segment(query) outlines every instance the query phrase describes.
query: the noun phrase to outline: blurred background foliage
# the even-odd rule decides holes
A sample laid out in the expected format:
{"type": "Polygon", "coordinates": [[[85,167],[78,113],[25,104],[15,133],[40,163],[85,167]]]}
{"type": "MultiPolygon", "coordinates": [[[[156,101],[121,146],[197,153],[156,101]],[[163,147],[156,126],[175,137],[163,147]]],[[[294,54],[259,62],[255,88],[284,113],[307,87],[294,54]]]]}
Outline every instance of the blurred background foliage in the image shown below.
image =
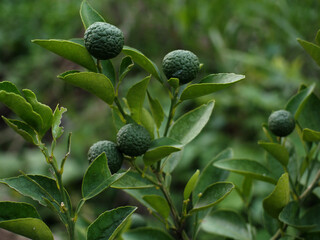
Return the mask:
{"type": "MultiPolygon", "coordinates": [[[[235,1],[213,0],[133,0],[129,1],[109,0],[90,0],[90,4],[102,14],[106,20],[122,29],[125,35],[125,44],[138,49],[160,66],[163,57],[170,51],[177,49],[187,49],[193,51],[204,65],[200,75],[222,72],[233,72],[246,75],[246,80],[212,96],[199,98],[195,101],[187,101],[180,109],[181,113],[196,106],[212,97],[217,101],[212,119],[202,134],[186,147],[182,160],[176,171],[173,188],[178,188],[184,185],[186,180],[197,168],[201,169],[219,152],[227,147],[233,147],[236,157],[245,157],[258,160],[264,157],[263,152],[256,144],[257,140],[263,138],[261,126],[272,111],[282,108],[290,97],[294,94],[301,83],[317,82],[319,71],[316,65],[297,43],[296,38],[301,38],[312,42],[320,25],[320,2],[313,0],[280,0],[276,1],[264,0],[239,0],[235,1]]],[[[0,0],[0,50],[0,81],[7,80],[16,84],[20,89],[29,88],[37,94],[39,100],[54,108],[58,103],[68,109],[63,121],[66,132],[73,132],[71,160],[67,163],[65,179],[76,196],[82,176],[87,166],[86,154],[90,145],[101,139],[115,139],[115,134],[110,109],[100,100],[59,80],[56,76],[65,71],[79,67],[31,43],[31,39],[46,38],[68,39],[83,36],[84,31],[79,14],[80,0],[0,0]]],[[[0,177],[17,176],[19,168],[28,173],[47,173],[48,169],[40,153],[35,149],[27,144],[1,121],[0,126],[0,177]]],[[[122,199],[118,191],[109,191],[91,202],[97,207],[95,212],[131,201],[122,199]]],[[[134,81],[141,79],[146,75],[138,66],[128,75],[123,90],[134,81]]],[[[155,81],[151,82],[150,90],[166,108],[168,103],[163,92],[155,81]]],[[[17,197],[5,187],[0,186],[1,193],[7,194],[7,198],[17,197]]],[[[63,157],[67,133],[57,150],[63,157]]],[[[241,204],[235,204],[240,201],[235,195],[229,204],[241,208],[241,204]]],[[[11,116],[3,104],[0,108],[1,115],[11,116]]],[[[260,198],[265,197],[269,187],[265,186],[266,191],[259,191],[260,198]]],[[[117,57],[114,61],[116,67],[121,58],[117,57]]],[[[89,205],[88,210],[90,216],[92,210],[89,205]]]]}

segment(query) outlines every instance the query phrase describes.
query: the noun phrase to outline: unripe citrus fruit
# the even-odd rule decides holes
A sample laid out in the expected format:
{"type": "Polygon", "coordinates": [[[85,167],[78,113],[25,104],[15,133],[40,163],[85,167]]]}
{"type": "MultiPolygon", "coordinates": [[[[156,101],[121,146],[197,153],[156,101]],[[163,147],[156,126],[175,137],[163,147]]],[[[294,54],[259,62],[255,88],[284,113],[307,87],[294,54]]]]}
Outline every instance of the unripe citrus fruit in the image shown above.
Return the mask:
{"type": "Polygon", "coordinates": [[[292,114],[289,112],[285,110],[279,110],[274,112],[269,116],[268,123],[269,130],[277,136],[282,137],[288,136],[294,129],[295,127],[295,120],[292,114]]]}
{"type": "Polygon", "coordinates": [[[136,124],[127,124],[120,129],[117,134],[117,143],[119,148],[121,152],[129,156],[135,157],[143,154],[147,151],[149,147],[151,142],[151,138],[149,133],[143,126],[136,124]]]}
{"type": "Polygon", "coordinates": [[[199,69],[200,63],[198,58],[195,54],[190,51],[186,50],[174,50],[166,55],[163,60],[162,65],[163,70],[165,74],[168,79],[173,78],[178,78],[181,85],[189,82],[193,80],[196,76],[199,71],[199,69]]]}
{"type": "Polygon", "coordinates": [[[97,142],[91,146],[88,152],[88,156],[89,164],[101,154],[105,152],[107,159],[109,168],[112,174],[117,172],[121,167],[123,162],[123,156],[121,152],[119,150],[117,146],[114,142],[106,140],[101,141],[97,142]]]}
{"type": "Polygon", "coordinates": [[[91,55],[98,59],[104,60],[113,58],[117,56],[122,50],[124,43],[124,37],[123,33],[120,29],[115,26],[108,23],[102,22],[95,22],[86,29],[84,36],[84,40],[85,46],[91,55]]]}

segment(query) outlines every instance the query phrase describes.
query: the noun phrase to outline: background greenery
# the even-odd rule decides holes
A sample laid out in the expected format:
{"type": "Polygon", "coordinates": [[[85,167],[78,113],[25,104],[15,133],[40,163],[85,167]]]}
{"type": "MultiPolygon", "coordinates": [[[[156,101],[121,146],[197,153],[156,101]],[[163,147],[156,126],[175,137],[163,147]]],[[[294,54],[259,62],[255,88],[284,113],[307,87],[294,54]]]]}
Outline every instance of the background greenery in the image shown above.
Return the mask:
{"type": "MultiPolygon", "coordinates": [[[[263,151],[256,145],[256,141],[263,138],[261,126],[272,111],[280,109],[295,92],[301,83],[317,82],[319,71],[316,65],[297,43],[296,38],[301,38],[312,42],[320,24],[320,2],[313,0],[281,0],[277,1],[261,0],[240,0],[234,1],[208,0],[133,0],[129,1],[109,0],[91,0],[91,5],[102,13],[106,20],[122,29],[125,35],[125,44],[140,50],[160,66],[163,57],[166,53],[175,49],[187,49],[193,51],[204,65],[201,74],[224,72],[233,72],[246,75],[246,80],[214,95],[216,104],[212,119],[202,134],[186,147],[182,160],[176,171],[173,188],[177,188],[177,193],[197,168],[202,168],[219,152],[227,147],[233,147],[236,157],[246,157],[258,160],[264,158],[263,151]]],[[[55,38],[68,39],[76,37],[82,37],[84,32],[79,15],[80,0],[37,0],[31,2],[27,0],[1,0],[0,5],[1,12],[0,17],[0,81],[6,80],[11,81],[20,88],[28,88],[34,91],[40,100],[53,108],[58,103],[68,109],[63,122],[66,132],[73,132],[72,154],[65,173],[68,186],[76,197],[80,189],[79,181],[87,166],[86,154],[90,145],[99,140],[116,138],[110,112],[104,103],[81,90],[65,84],[56,77],[60,72],[78,67],[30,42],[34,38],[55,38]]],[[[48,169],[40,153],[0,121],[0,177],[16,176],[19,169],[29,173],[48,173],[48,169]]],[[[105,209],[132,202],[122,192],[110,190],[93,200],[85,210],[89,218],[105,209]]],[[[257,183],[261,185],[257,192],[256,213],[253,217],[260,221],[261,199],[266,196],[270,188],[267,184],[257,183]]],[[[138,66],[130,73],[125,81],[135,81],[145,76],[138,66]]],[[[242,210],[241,202],[233,192],[234,197],[230,197],[224,204],[242,210]]],[[[206,101],[205,97],[183,104],[181,110],[189,109],[206,101]]],[[[0,185],[0,193],[8,199],[17,198],[15,193],[0,185]]],[[[150,88],[155,95],[162,96],[157,84],[154,80],[150,88]]],[[[1,105],[0,114],[8,116],[8,109],[1,105]]],[[[65,145],[63,141],[58,150],[63,154],[65,145]]],[[[164,105],[168,105],[161,97],[160,100],[164,105]]],[[[55,224],[56,219],[47,218],[55,224]]],[[[232,174],[230,178],[240,178],[232,174]]]]}

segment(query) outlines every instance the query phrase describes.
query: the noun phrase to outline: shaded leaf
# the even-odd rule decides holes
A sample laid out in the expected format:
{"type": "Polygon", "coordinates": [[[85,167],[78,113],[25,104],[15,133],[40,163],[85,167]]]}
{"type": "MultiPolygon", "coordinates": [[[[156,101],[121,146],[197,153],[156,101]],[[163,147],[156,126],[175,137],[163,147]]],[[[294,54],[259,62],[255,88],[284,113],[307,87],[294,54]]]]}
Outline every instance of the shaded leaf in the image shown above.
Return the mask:
{"type": "Polygon", "coordinates": [[[63,113],[67,111],[67,109],[63,107],[62,106],[59,110],[59,106],[57,105],[55,110],[53,114],[52,127],[52,135],[54,139],[56,139],[60,137],[63,133],[64,132],[63,127],[60,127],[62,116],[63,113]]]}
{"type": "Polygon", "coordinates": [[[320,218],[319,214],[320,210],[320,204],[317,204],[313,206],[308,208],[302,216],[301,218],[301,222],[304,224],[311,226],[311,225],[316,226],[310,230],[313,232],[317,232],[320,233],[320,218]]]}
{"type": "Polygon", "coordinates": [[[262,147],[270,154],[276,159],[285,167],[288,165],[289,158],[289,154],[286,148],[282,145],[277,143],[265,142],[259,141],[258,144],[262,147]]]}
{"type": "Polygon", "coordinates": [[[18,95],[21,95],[20,91],[17,88],[14,84],[8,81],[3,81],[1,82],[0,83],[0,90],[2,90],[6,92],[9,92],[14,93],[18,95]]]}
{"type": "Polygon", "coordinates": [[[177,166],[181,160],[182,159],[183,151],[182,149],[181,151],[175,152],[171,154],[162,161],[161,169],[166,173],[171,173],[177,166]]]}
{"type": "Polygon", "coordinates": [[[166,200],[162,197],[158,195],[145,195],[147,196],[143,196],[143,200],[144,200],[158,213],[164,218],[167,219],[169,216],[170,212],[170,208],[166,200]]]}
{"type": "Polygon", "coordinates": [[[149,239],[156,240],[174,240],[172,237],[165,232],[159,229],[152,228],[148,227],[142,227],[144,228],[139,228],[132,230],[126,232],[121,236],[123,240],[151,240],[149,239]]]}
{"type": "Polygon", "coordinates": [[[150,107],[152,115],[156,124],[158,130],[160,128],[162,121],[163,123],[164,117],[164,112],[162,107],[158,99],[153,99],[149,93],[147,90],[147,94],[150,107]]]}
{"type": "Polygon", "coordinates": [[[320,131],[316,131],[306,128],[304,129],[303,130],[303,140],[310,142],[316,142],[320,141],[320,131]]]}
{"type": "Polygon", "coordinates": [[[112,63],[110,60],[102,60],[100,61],[102,68],[102,73],[110,80],[113,85],[114,86],[115,86],[116,78],[116,76],[113,64],[112,63]]]}
{"type": "Polygon", "coordinates": [[[86,29],[92,24],[96,22],[105,22],[104,18],[94,9],[92,7],[86,0],[83,0],[80,7],[80,16],[82,21],[85,28],[86,29]]]}
{"type": "Polygon", "coordinates": [[[315,40],[316,44],[320,45],[320,31],[319,29],[316,35],[315,40]]]}
{"type": "Polygon", "coordinates": [[[151,137],[151,139],[154,139],[154,135],[155,125],[154,120],[150,113],[146,108],[142,108],[141,115],[141,123],[146,129],[149,133],[151,137]]]}
{"type": "Polygon", "coordinates": [[[130,70],[131,70],[134,65],[134,64],[131,57],[129,56],[127,56],[123,58],[120,65],[119,74],[119,85],[130,70]]]}
{"type": "Polygon", "coordinates": [[[169,80],[167,81],[170,86],[176,89],[177,88],[179,87],[179,79],[177,78],[169,78],[171,79],[167,79],[169,80]]]}
{"type": "Polygon", "coordinates": [[[200,172],[198,169],[196,171],[188,181],[185,187],[184,192],[184,200],[187,200],[190,196],[192,192],[193,191],[198,179],[200,172]]]}
{"type": "Polygon", "coordinates": [[[151,205],[143,199],[144,196],[151,195],[157,195],[163,197],[165,197],[164,196],[160,190],[155,188],[156,187],[151,187],[153,188],[148,188],[130,189],[125,189],[123,190],[135,199],[145,206],[150,209],[153,209],[151,205]]]}
{"type": "Polygon", "coordinates": [[[112,188],[125,189],[132,189],[147,188],[154,187],[154,185],[144,178],[138,173],[133,171],[129,171],[122,177],[111,185],[112,188]]]}
{"type": "Polygon", "coordinates": [[[315,94],[311,94],[307,101],[306,102],[303,106],[301,110],[301,114],[299,116],[297,120],[302,128],[307,128],[311,129],[315,131],[320,131],[320,107],[319,109],[320,104],[320,100],[315,94]]]}
{"type": "Polygon", "coordinates": [[[300,39],[298,39],[299,44],[303,47],[306,52],[311,56],[318,65],[319,67],[320,65],[320,47],[317,45],[313,43],[300,39]]]}

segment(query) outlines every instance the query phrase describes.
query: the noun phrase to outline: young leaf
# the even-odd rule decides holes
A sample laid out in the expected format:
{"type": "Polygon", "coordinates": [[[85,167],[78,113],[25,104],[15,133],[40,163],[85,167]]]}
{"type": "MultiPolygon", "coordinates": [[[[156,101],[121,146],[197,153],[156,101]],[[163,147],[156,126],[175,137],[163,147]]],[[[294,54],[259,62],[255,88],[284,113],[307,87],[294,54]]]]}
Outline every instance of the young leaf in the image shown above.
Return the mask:
{"type": "Polygon", "coordinates": [[[112,63],[110,60],[103,60],[101,61],[100,61],[102,68],[102,73],[110,80],[113,85],[114,86],[115,86],[116,78],[116,76],[113,64],[112,63]]]}
{"type": "Polygon", "coordinates": [[[260,141],[257,143],[262,147],[276,159],[285,167],[288,165],[289,158],[289,154],[287,150],[284,146],[277,143],[264,142],[260,141]]]}
{"type": "Polygon", "coordinates": [[[201,171],[197,170],[196,171],[189,180],[186,185],[184,191],[184,200],[187,200],[190,196],[192,192],[193,191],[198,179],[200,172],[201,171]]]}
{"type": "Polygon", "coordinates": [[[90,165],[87,170],[84,176],[82,184],[82,197],[86,200],[92,198],[100,193],[110,186],[119,179],[126,174],[126,172],[122,173],[116,173],[112,175],[109,169],[106,155],[104,152],[98,156],[90,165]]]}
{"type": "Polygon", "coordinates": [[[279,215],[283,208],[289,203],[290,199],[290,190],[288,173],[284,173],[279,179],[272,193],[267,197],[263,200],[263,206],[265,210],[268,214],[274,218],[278,218],[279,215]]]}
{"type": "Polygon", "coordinates": [[[174,240],[170,235],[163,231],[159,229],[147,227],[141,227],[143,228],[139,228],[128,231],[121,235],[122,240],[151,240],[149,239],[156,240],[174,240]]]}
{"type": "Polygon", "coordinates": [[[137,123],[141,123],[141,118],[143,105],[147,89],[148,84],[150,80],[151,76],[148,76],[142,80],[131,87],[128,92],[126,98],[131,112],[131,116],[137,123]]]}
{"type": "Polygon", "coordinates": [[[204,218],[201,224],[201,229],[208,233],[222,236],[227,238],[241,240],[251,240],[250,234],[247,227],[246,223],[242,217],[237,213],[233,211],[227,210],[218,210],[213,212],[208,216],[204,218]]]}
{"type": "Polygon", "coordinates": [[[200,82],[196,84],[192,84],[186,87],[183,91],[180,98],[182,100],[192,99],[198,97],[213,93],[217,91],[221,90],[227,87],[244,79],[246,77],[243,75],[239,75],[232,73],[220,73],[216,74],[213,74],[209,75],[201,80],[200,82]]]}
{"type": "Polygon", "coordinates": [[[37,44],[42,47],[62,57],[80,65],[86,68],[91,71],[96,72],[97,72],[96,64],[95,63],[93,59],[85,47],[80,44],[76,43],[72,41],[55,39],[44,40],[40,39],[34,39],[36,40],[32,40],[32,42],[37,44]]]}
{"type": "Polygon", "coordinates": [[[147,90],[147,94],[150,107],[152,115],[156,124],[158,130],[161,126],[161,124],[164,118],[164,112],[162,107],[158,99],[153,99],[147,90]]]}
{"type": "Polygon", "coordinates": [[[112,104],[115,96],[114,89],[114,88],[110,80],[104,74],[89,72],[77,72],[79,73],[62,74],[58,76],[61,79],[77,87],[79,87],[85,90],[98,97],[110,105],[112,104]]]}
{"type": "Polygon", "coordinates": [[[102,214],[90,225],[89,226],[87,232],[87,240],[96,240],[105,239],[112,240],[116,237],[118,233],[126,223],[129,219],[129,218],[137,208],[135,207],[127,206],[125,207],[121,207],[108,211],[107,211],[102,214]]]}
{"type": "Polygon", "coordinates": [[[124,46],[122,50],[123,53],[131,57],[133,61],[143,68],[144,69],[158,80],[163,83],[160,72],[158,68],[155,63],[154,63],[142,53],[138,50],[127,46],[124,46]]]}
{"type": "Polygon", "coordinates": [[[130,171],[122,177],[111,185],[112,188],[123,189],[131,189],[148,188],[153,187],[155,186],[151,183],[145,178],[141,177],[142,176],[138,173],[133,171],[130,171]]]}
{"type": "Polygon", "coordinates": [[[235,186],[231,183],[227,182],[218,182],[208,186],[199,198],[197,202],[195,204],[193,208],[190,212],[191,214],[195,212],[203,210],[211,207],[219,203],[220,202],[231,193],[235,186]]]}
{"type": "Polygon", "coordinates": [[[22,96],[20,92],[14,84],[8,81],[3,81],[1,82],[0,83],[0,90],[2,90],[6,92],[9,92],[14,93],[18,95],[21,95],[22,96]]]}
{"type": "Polygon", "coordinates": [[[265,167],[261,164],[259,162],[247,159],[241,159],[233,158],[231,159],[227,159],[215,162],[213,165],[216,167],[247,176],[250,176],[256,179],[263,181],[269,182],[275,184],[277,182],[273,177],[272,173],[265,167]]]}
{"type": "Polygon", "coordinates": [[[85,28],[86,29],[92,24],[96,22],[105,22],[104,18],[94,9],[92,7],[86,0],[83,0],[81,4],[80,11],[80,16],[82,21],[85,28]]]}
{"type": "Polygon", "coordinates": [[[186,144],[193,140],[201,131],[207,123],[209,120],[214,107],[214,101],[210,101],[209,103],[201,105],[201,106],[185,114],[176,121],[175,122],[170,129],[169,132],[168,136],[182,143],[182,144],[186,144]]]}
{"type": "Polygon", "coordinates": [[[67,111],[67,109],[63,107],[62,106],[59,110],[59,106],[57,105],[55,110],[53,114],[52,127],[52,135],[54,139],[56,139],[60,137],[63,133],[63,127],[60,127],[62,116],[63,113],[67,111]]]}
{"type": "Polygon", "coordinates": [[[134,64],[131,57],[129,56],[127,56],[123,58],[120,65],[119,74],[119,84],[121,83],[124,78],[134,65],[134,64]]]}
{"type": "Polygon", "coordinates": [[[143,200],[144,200],[158,213],[164,218],[167,219],[169,216],[170,212],[170,208],[166,200],[162,197],[158,195],[145,195],[147,196],[143,196],[143,200]]]}
{"type": "Polygon", "coordinates": [[[303,140],[310,142],[316,142],[320,141],[320,131],[316,131],[306,128],[304,129],[303,130],[303,140]]]}
{"type": "Polygon", "coordinates": [[[299,44],[303,47],[306,52],[311,56],[318,65],[319,67],[320,65],[320,47],[317,45],[313,43],[300,39],[298,39],[299,44]]]}

